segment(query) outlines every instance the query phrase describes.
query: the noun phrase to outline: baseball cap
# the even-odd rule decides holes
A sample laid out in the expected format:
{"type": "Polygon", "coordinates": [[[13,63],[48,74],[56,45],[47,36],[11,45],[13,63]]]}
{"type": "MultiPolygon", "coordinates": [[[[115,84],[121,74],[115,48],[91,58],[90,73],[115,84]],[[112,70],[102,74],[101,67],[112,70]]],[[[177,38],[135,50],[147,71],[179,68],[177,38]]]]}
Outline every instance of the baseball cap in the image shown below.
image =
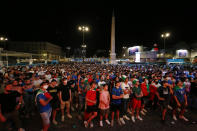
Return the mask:
{"type": "Polygon", "coordinates": [[[127,77],[126,75],[122,75],[122,79],[124,82],[127,77]]]}
{"type": "Polygon", "coordinates": [[[132,83],[133,83],[134,86],[137,82],[138,81],[140,80],[136,79],[135,80],[134,79],[132,83]]]}
{"type": "Polygon", "coordinates": [[[57,82],[54,78],[51,82],[57,82]]]}

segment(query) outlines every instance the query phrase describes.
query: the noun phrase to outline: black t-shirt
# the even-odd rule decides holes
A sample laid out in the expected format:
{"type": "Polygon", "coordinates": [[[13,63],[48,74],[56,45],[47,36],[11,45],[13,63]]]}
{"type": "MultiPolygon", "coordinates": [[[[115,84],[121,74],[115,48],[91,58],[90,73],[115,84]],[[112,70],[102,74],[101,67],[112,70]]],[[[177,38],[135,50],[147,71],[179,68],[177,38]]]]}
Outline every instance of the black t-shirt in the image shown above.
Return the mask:
{"type": "Polygon", "coordinates": [[[70,87],[67,85],[60,85],[59,89],[60,87],[62,94],[62,100],[64,101],[68,101],[70,98],[70,94],[69,93],[70,87]]]}
{"type": "Polygon", "coordinates": [[[164,88],[162,85],[161,88],[160,86],[158,90],[160,97],[165,98],[165,100],[169,100],[170,98],[170,91],[169,87],[164,88]]]}
{"type": "Polygon", "coordinates": [[[60,90],[60,88],[56,86],[57,87],[53,87],[49,86],[47,90],[53,98],[52,101],[58,101],[59,100],[58,97],[58,93],[60,90]]]}
{"type": "Polygon", "coordinates": [[[71,80],[67,82],[67,84],[70,88],[72,93],[76,91],[77,91],[77,88],[76,83],[74,87],[71,87],[71,84],[75,81],[71,80]]]}
{"type": "Polygon", "coordinates": [[[197,96],[197,83],[193,82],[191,82],[191,90],[190,91],[191,95],[197,96]]]}
{"type": "Polygon", "coordinates": [[[16,91],[12,91],[12,92],[8,94],[2,93],[4,94],[0,94],[0,99],[1,109],[3,114],[6,113],[8,113],[14,111],[16,108],[17,102],[16,101],[16,97],[18,97],[22,95],[16,91]]]}

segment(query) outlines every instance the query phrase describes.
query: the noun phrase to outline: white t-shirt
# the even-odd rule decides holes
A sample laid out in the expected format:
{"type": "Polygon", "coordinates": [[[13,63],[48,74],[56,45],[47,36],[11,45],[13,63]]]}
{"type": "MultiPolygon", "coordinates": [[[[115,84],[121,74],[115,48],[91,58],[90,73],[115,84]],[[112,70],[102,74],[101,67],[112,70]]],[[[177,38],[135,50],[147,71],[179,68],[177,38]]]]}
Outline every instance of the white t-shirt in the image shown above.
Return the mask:
{"type": "MultiPolygon", "coordinates": [[[[123,92],[124,93],[124,89],[125,91],[127,86],[128,87],[127,90],[130,90],[130,87],[128,83],[126,85],[125,82],[123,82],[121,83],[121,87],[123,91],[123,92]]],[[[123,98],[124,99],[129,99],[129,94],[127,94],[123,94],[123,98]]]]}
{"type": "Polygon", "coordinates": [[[39,87],[42,82],[42,80],[40,79],[36,80],[35,81],[34,79],[33,84],[35,87],[39,87]]]}
{"type": "Polygon", "coordinates": [[[39,77],[40,76],[45,75],[45,72],[43,71],[39,71],[41,72],[38,72],[39,77]]]}
{"type": "Polygon", "coordinates": [[[156,84],[155,83],[155,87],[159,88],[161,85],[160,83],[156,84]]]}
{"type": "Polygon", "coordinates": [[[47,74],[49,75],[45,75],[45,79],[48,80],[52,79],[51,78],[51,74],[47,74]]]}
{"type": "Polygon", "coordinates": [[[102,86],[103,85],[107,83],[104,81],[99,81],[98,84],[98,86],[102,86]]]}
{"type": "Polygon", "coordinates": [[[132,82],[130,81],[128,81],[128,84],[131,89],[133,86],[132,82]]]}
{"type": "Polygon", "coordinates": [[[64,73],[66,71],[63,69],[61,69],[61,72],[64,73]]]}

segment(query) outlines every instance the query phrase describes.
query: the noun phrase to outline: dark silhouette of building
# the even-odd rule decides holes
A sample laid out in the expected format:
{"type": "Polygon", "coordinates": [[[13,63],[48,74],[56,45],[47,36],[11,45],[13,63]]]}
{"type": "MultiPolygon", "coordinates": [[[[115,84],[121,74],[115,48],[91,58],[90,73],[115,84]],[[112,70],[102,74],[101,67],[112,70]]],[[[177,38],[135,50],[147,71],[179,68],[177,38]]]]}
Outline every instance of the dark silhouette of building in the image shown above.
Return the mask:
{"type": "Polygon", "coordinates": [[[37,56],[37,59],[41,59],[54,60],[59,60],[62,55],[62,48],[60,46],[47,42],[18,42],[8,41],[4,47],[6,48],[4,50],[12,51],[21,52],[31,53],[37,56]]]}

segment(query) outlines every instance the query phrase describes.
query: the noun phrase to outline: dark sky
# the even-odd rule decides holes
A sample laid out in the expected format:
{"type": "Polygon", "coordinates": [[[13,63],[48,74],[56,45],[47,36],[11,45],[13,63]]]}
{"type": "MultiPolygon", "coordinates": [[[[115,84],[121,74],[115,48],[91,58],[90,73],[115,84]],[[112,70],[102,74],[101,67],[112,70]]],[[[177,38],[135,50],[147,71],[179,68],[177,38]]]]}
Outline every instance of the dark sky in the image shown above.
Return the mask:
{"type": "Polygon", "coordinates": [[[110,43],[111,17],[113,8],[115,9],[116,23],[116,50],[120,52],[122,45],[130,46],[139,44],[151,47],[154,43],[158,43],[159,47],[163,47],[163,42],[160,36],[162,32],[168,31],[171,33],[171,37],[167,41],[167,46],[183,41],[188,43],[197,40],[197,11],[194,3],[182,3],[178,2],[173,4],[169,1],[161,1],[161,3],[131,3],[121,1],[111,4],[103,2],[98,2],[92,1],[92,2],[81,0],[81,2],[73,1],[72,3],[64,2],[54,2],[56,3],[48,2],[21,2],[17,1],[3,4],[3,8],[0,9],[1,13],[0,25],[0,34],[8,37],[12,41],[47,41],[64,47],[69,46],[73,49],[79,47],[82,42],[82,33],[77,30],[79,25],[88,25],[91,31],[85,34],[85,42],[88,47],[88,54],[93,55],[97,49],[100,49],[109,51],[110,43]]]}

